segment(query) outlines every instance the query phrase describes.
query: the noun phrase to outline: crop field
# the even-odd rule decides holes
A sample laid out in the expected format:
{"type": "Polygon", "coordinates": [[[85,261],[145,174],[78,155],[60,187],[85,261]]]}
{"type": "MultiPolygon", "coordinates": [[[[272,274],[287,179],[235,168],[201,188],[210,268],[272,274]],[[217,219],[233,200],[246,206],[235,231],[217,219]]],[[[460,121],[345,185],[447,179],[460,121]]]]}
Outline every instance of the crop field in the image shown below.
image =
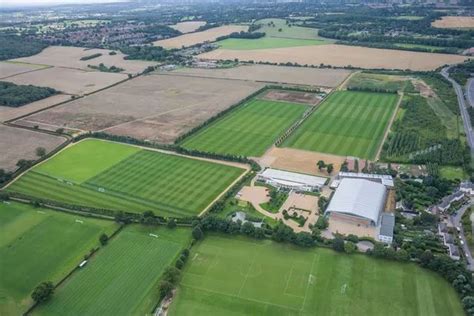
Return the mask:
{"type": "Polygon", "coordinates": [[[265,65],[242,65],[240,66],[231,68],[215,69],[193,68],[179,68],[172,72],[174,74],[180,74],[190,76],[212,78],[232,79],[237,80],[266,81],[267,82],[304,85],[330,87],[337,87],[351,72],[350,70],[340,69],[324,69],[297,67],[265,65]]]}
{"type": "MultiPolygon", "coordinates": [[[[118,51],[116,51],[116,55],[108,55],[112,51],[105,49],[87,49],[80,47],[50,46],[45,49],[39,54],[27,57],[13,59],[13,61],[41,65],[45,65],[68,68],[73,68],[90,71],[89,65],[98,66],[101,62],[107,66],[115,66],[124,69],[124,72],[133,74],[140,73],[149,66],[156,65],[156,62],[129,60],[124,59],[125,55],[118,51]],[[100,52],[102,56],[88,60],[81,60],[82,57],[89,56],[100,52]]],[[[97,75],[99,73],[94,71],[97,75]]]]}
{"type": "MultiPolygon", "coordinates": [[[[21,116],[27,115],[36,111],[41,110],[60,103],[67,101],[71,99],[71,95],[61,94],[57,94],[47,98],[30,103],[24,105],[20,107],[12,107],[0,106],[0,121],[5,122],[3,121],[12,120],[21,116]]],[[[29,126],[34,127],[34,123],[29,126]]],[[[19,124],[24,126],[28,124],[19,124]]]]}
{"type": "Polygon", "coordinates": [[[57,67],[50,67],[45,69],[16,75],[3,80],[20,85],[33,85],[53,88],[66,94],[81,95],[96,91],[112,85],[120,81],[127,79],[127,75],[115,73],[97,72],[87,71],[76,69],[57,67]]]}
{"type": "Polygon", "coordinates": [[[17,168],[16,163],[21,159],[37,159],[35,151],[37,147],[44,147],[48,153],[49,152],[67,140],[65,138],[18,128],[7,126],[0,123],[0,148],[2,148],[0,159],[0,169],[3,169],[7,171],[11,171],[17,168]]]}
{"type": "Polygon", "coordinates": [[[316,45],[297,47],[291,47],[264,49],[246,50],[219,49],[204,53],[196,56],[201,59],[222,60],[233,60],[237,58],[241,61],[268,62],[277,63],[297,63],[301,65],[313,65],[318,66],[321,64],[342,67],[352,66],[356,67],[372,69],[390,69],[433,70],[443,65],[463,62],[468,57],[451,54],[428,53],[385,49],[379,49],[345,45],[329,44],[327,45],[316,45]]]}
{"type": "Polygon", "coordinates": [[[59,201],[72,204],[133,212],[152,210],[158,215],[169,216],[190,216],[199,214],[203,210],[244,172],[241,168],[142,149],[132,146],[97,140],[86,140],[68,148],[44,163],[37,166],[9,186],[8,190],[36,197],[59,201]]]}
{"type": "Polygon", "coordinates": [[[178,136],[203,122],[261,88],[264,84],[257,82],[234,81],[210,78],[197,78],[169,75],[160,75],[141,76],[105,90],[51,109],[29,116],[26,120],[46,129],[54,130],[60,127],[78,130],[93,131],[105,131],[111,134],[129,136],[140,139],[164,143],[172,143],[178,136]]]}
{"type": "Polygon", "coordinates": [[[273,48],[294,47],[303,46],[320,45],[327,44],[327,41],[318,39],[306,39],[288,38],[266,37],[255,39],[241,39],[231,38],[223,40],[218,42],[220,48],[232,50],[245,50],[266,49],[273,48]]]}
{"type": "Polygon", "coordinates": [[[256,157],[263,155],[266,150],[276,141],[278,137],[298,119],[307,109],[306,105],[284,102],[252,99],[201,130],[185,139],[181,144],[185,148],[202,151],[225,154],[256,157]]]}
{"type": "Polygon", "coordinates": [[[191,46],[209,41],[210,42],[215,41],[218,37],[228,35],[234,32],[246,31],[248,28],[248,26],[240,25],[226,25],[222,26],[211,28],[201,32],[197,32],[183,35],[167,39],[157,41],[153,43],[156,46],[160,46],[167,49],[178,48],[186,47],[191,46]]]}
{"type": "Polygon", "coordinates": [[[474,28],[474,17],[468,16],[444,16],[440,19],[433,22],[432,21],[432,26],[439,28],[474,28]]]}
{"type": "Polygon", "coordinates": [[[85,267],[74,274],[55,291],[54,298],[49,302],[34,310],[33,314],[38,315],[144,315],[149,313],[158,300],[158,281],[166,268],[171,264],[182,249],[187,246],[190,239],[190,231],[186,229],[178,229],[156,228],[141,226],[132,226],[124,229],[91,259],[85,267]]]}
{"type": "Polygon", "coordinates": [[[339,91],[330,95],[308,119],[284,142],[282,146],[346,156],[353,156],[368,159],[374,159],[378,149],[383,139],[384,133],[389,123],[398,102],[397,94],[344,91],[339,91]]]}
{"type": "Polygon", "coordinates": [[[318,30],[313,28],[303,27],[295,25],[290,26],[286,24],[286,19],[267,18],[269,19],[262,19],[255,22],[255,24],[260,24],[263,26],[255,32],[264,32],[266,35],[266,37],[286,38],[299,39],[318,39],[318,30]]]}
{"type": "Polygon", "coordinates": [[[43,67],[45,66],[20,63],[10,62],[0,62],[0,79],[3,79],[11,76],[20,74],[39,70],[45,68],[43,67]]]}
{"type": "Polygon", "coordinates": [[[388,75],[368,73],[359,72],[350,77],[346,85],[348,89],[355,89],[376,91],[402,91],[408,83],[408,77],[388,75]]]}
{"type": "Polygon", "coordinates": [[[174,25],[171,25],[170,27],[181,32],[182,33],[188,33],[196,31],[199,27],[206,25],[206,21],[183,21],[185,22],[180,22],[174,25]]]}
{"type": "Polygon", "coordinates": [[[413,264],[405,264],[374,259],[363,255],[345,255],[321,248],[314,250],[300,249],[284,244],[278,244],[268,240],[258,241],[232,237],[210,236],[193,248],[190,261],[185,268],[177,296],[171,306],[169,315],[222,315],[231,310],[233,315],[398,315],[440,316],[445,315],[463,315],[462,307],[454,289],[442,278],[413,264]]]}
{"type": "Polygon", "coordinates": [[[1,295],[0,304],[0,315],[19,315],[26,311],[31,304],[30,294],[37,285],[46,280],[56,283],[70,272],[92,248],[98,245],[98,239],[101,233],[111,234],[118,226],[112,221],[105,221],[71,215],[40,208],[34,208],[28,205],[12,202],[0,204],[0,291],[1,295]]]}

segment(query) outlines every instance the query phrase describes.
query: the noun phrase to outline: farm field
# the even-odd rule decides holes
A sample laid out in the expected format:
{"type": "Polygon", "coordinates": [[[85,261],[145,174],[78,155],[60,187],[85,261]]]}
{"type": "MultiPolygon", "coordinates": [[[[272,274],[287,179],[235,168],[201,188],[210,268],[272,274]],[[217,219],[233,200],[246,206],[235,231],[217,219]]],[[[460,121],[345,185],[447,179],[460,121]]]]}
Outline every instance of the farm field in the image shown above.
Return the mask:
{"type": "Polygon", "coordinates": [[[440,19],[433,22],[432,21],[432,26],[439,28],[474,28],[474,17],[468,16],[444,16],[440,19]]]}
{"type": "Polygon", "coordinates": [[[171,25],[170,27],[181,32],[182,33],[188,33],[196,31],[199,27],[206,25],[206,21],[187,21],[183,22],[180,22],[174,25],[171,25]]]}
{"type": "Polygon", "coordinates": [[[45,68],[43,67],[45,66],[20,63],[10,62],[0,62],[0,79],[2,79],[15,75],[22,73],[30,72],[42,69],[45,68]]]}
{"type": "Polygon", "coordinates": [[[459,55],[447,54],[440,54],[372,48],[354,46],[331,44],[326,45],[316,45],[300,47],[291,47],[266,49],[244,50],[218,49],[198,55],[198,58],[216,60],[232,60],[237,58],[241,61],[247,61],[281,63],[285,63],[290,62],[302,65],[313,65],[318,66],[322,63],[326,65],[330,65],[340,67],[346,67],[350,65],[356,67],[374,69],[397,69],[426,70],[433,70],[445,64],[451,64],[463,62],[468,57],[459,55]]]}
{"type": "Polygon", "coordinates": [[[328,87],[337,87],[351,72],[350,70],[340,69],[324,69],[266,65],[242,65],[237,67],[216,69],[192,68],[179,68],[171,72],[176,74],[200,77],[216,78],[242,80],[263,81],[274,83],[304,85],[328,87]]]}
{"type": "Polygon", "coordinates": [[[362,255],[343,255],[324,248],[319,248],[315,250],[299,249],[287,244],[278,244],[268,240],[258,241],[232,237],[210,236],[191,250],[190,262],[186,265],[177,295],[170,308],[169,315],[218,315],[227,314],[230,309],[233,315],[389,315],[419,315],[423,316],[464,315],[460,301],[451,285],[435,274],[421,269],[417,265],[378,260],[362,255]]]}
{"type": "Polygon", "coordinates": [[[288,147],[345,156],[353,156],[366,159],[374,159],[378,149],[383,139],[384,133],[395,109],[399,98],[396,94],[344,91],[338,91],[329,96],[319,107],[293,134],[289,136],[283,144],[284,147],[288,147]]]}
{"type": "Polygon", "coordinates": [[[93,92],[112,85],[127,78],[128,77],[124,74],[86,71],[76,69],[57,67],[51,67],[37,71],[20,74],[4,79],[6,81],[21,85],[33,85],[53,88],[66,94],[81,95],[93,92]]]}
{"type": "Polygon", "coordinates": [[[29,205],[12,202],[10,204],[0,203],[0,267],[0,291],[2,298],[0,302],[0,315],[19,315],[26,311],[31,304],[30,294],[37,285],[46,280],[57,283],[73,269],[93,247],[98,246],[100,234],[105,233],[109,235],[118,227],[113,221],[105,221],[66,214],[42,208],[35,208],[29,205]]]}
{"type": "Polygon", "coordinates": [[[129,226],[123,230],[92,258],[85,267],[77,272],[68,280],[57,289],[52,300],[34,310],[33,315],[142,315],[149,314],[158,300],[158,281],[167,267],[171,265],[181,250],[185,248],[190,240],[190,229],[173,229],[138,226],[129,226]]]}
{"type": "Polygon", "coordinates": [[[155,46],[160,46],[167,49],[178,48],[186,47],[195,45],[200,43],[209,42],[215,41],[218,37],[228,35],[234,32],[246,31],[248,28],[248,26],[240,25],[226,25],[222,26],[216,27],[200,32],[198,32],[182,35],[167,39],[156,41],[152,44],[155,46]]]}
{"type": "Polygon", "coordinates": [[[301,46],[322,45],[327,44],[327,41],[318,39],[306,39],[288,38],[266,37],[255,39],[241,39],[231,38],[223,40],[218,42],[219,47],[223,49],[236,50],[244,50],[267,49],[272,48],[295,47],[301,46]]]}
{"type": "Polygon", "coordinates": [[[51,106],[64,102],[71,99],[71,95],[61,94],[57,94],[47,98],[30,103],[16,108],[14,107],[0,106],[0,121],[4,121],[11,120],[17,118],[21,116],[27,115],[33,112],[44,109],[51,106]]]}
{"type": "Polygon", "coordinates": [[[59,127],[89,131],[106,131],[111,134],[120,135],[164,143],[171,143],[179,136],[254,92],[263,87],[263,83],[204,78],[199,78],[165,75],[150,75],[138,77],[108,89],[48,110],[30,116],[25,119],[43,128],[55,130],[59,127]]]}
{"type": "MultiPolygon", "coordinates": [[[[129,60],[124,59],[125,55],[118,51],[116,51],[116,55],[108,55],[112,51],[105,49],[87,49],[79,47],[53,46],[49,46],[40,53],[32,56],[14,59],[12,61],[41,65],[45,65],[68,68],[73,68],[90,71],[89,65],[98,66],[101,62],[107,66],[115,66],[124,69],[124,72],[133,74],[140,73],[148,67],[158,64],[156,62],[129,60]],[[81,60],[82,57],[90,56],[101,52],[102,56],[87,60],[81,60]]],[[[93,71],[96,75],[99,72],[93,71]]]]}
{"type": "Polygon", "coordinates": [[[351,76],[345,86],[349,89],[355,89],[377,91],[402,91],[408,83],[410,81],[407,77],[391,75],[376,74],[370,73],[358,72],[351,76]]]}
{"type": "Polygon", "coordinates": [[[285,19],[269,18],[267,19],[262,19],[255,22],[255,24],[260,24],[263,26],[255,32],[264,32],[266,35],[266,37],[287,38],[296,39],[318,39],[318,30],[313,28],[303,27],[295,25],[288,26],[285,19]]]}
{"type": "Polygon", "coordinates": [[[217,197],[243,173],[244,169],[222,164],[142,149],[138,147],[97,140],[89,139],[76,144],[64,150],[49,160],[35,167],[9,186],[6,190],[36,197],[78,205],[139,213],[148,210],[154,211],[157,215],[178,217],[198,215],[217,197]]]}
{"type": "Polygon", "coordinates": [[[256,99],[252,99],[206,127],[184,139],[181,145],[188,149],[224,154],[255,157],[263,155],[266,150],[276,141],[278,137],[298,119],[305,111],[308,107],[305,105],[286,102],[272,101],[256,99]]]}
{"type": "Polygon", "coordinates": [[[1,151],[0,160],[0,169],[4,169],[6,171],[12,171],[16,169],[16,163],[21,159],[37,159],[35,151],[37,147],[42,147],[46,149],[46,152],[49,152],[67,140],[65,138],[18,128],[7,126],[0,124],[0,148],[5,149],[1,151]]]}

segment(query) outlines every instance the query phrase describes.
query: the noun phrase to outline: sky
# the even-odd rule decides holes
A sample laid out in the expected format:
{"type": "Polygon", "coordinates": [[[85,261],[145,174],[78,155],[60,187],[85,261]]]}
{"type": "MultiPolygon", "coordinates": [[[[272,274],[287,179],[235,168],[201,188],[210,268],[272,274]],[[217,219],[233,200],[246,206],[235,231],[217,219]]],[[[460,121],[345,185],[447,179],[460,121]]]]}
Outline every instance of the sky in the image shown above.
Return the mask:
{"type": "MultiPolygon", "coordinates": [[[[75,3],[75,4],[79,3],[83,4],[88,3],[97,3],[118,2],[117,0],[0,0],[0,7],[4,5],[7,6],[20,5],[18,6],[33,5],[58,4],[68,4],[75,3]]],[[[124,0],[118,0],[122,1],[124,0]]]]}

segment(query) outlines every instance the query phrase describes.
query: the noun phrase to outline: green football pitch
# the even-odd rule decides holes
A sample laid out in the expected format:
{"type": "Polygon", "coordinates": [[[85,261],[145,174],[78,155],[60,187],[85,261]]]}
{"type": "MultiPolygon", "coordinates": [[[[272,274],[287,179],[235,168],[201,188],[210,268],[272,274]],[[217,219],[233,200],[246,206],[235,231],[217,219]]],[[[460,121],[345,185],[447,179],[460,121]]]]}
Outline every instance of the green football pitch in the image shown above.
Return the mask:
{"type": "Polygon", "coordinates": [[[142,149],[127,145],[91,139],[80,142],[68,148],[44,163],[37,166],[8,187],[8,191],[18,192],[35,197],[59,201],[72,204],[100,208],[137,212],[152,210],[158,215],[179,217],[197,215],[245,171],[241,168],[142,149]]]}
{"type": "Polygon", "coordinates": [[[287,128],[301,116],[307,108],[306,105],[284,102],[253,99],[232,111],[195,134],[185,139],[181,144],[185,148],[207,152],[252,157],[261,156],[277,139],[287,128]]]}
{"type": "Polygon", "coordinates": [[[204,315],[344,315],[360,316],[371,315],[414,315],[423,316],[464,315],[460,300],[452,287],[442,278],[415,265],[374,259],[364,255],[345,255],[321,248],[315,250],[301,249],[285,244],[274,243],[268,240],[257,241],[234,237],[210,236],[194,247],[179,287],[177,296],[171,306],[169,316],[204,315]]]}
{"type": "Polygon", "coordinates": [[[40,208],[34,208],[28,205],[12,202],[8,203],[0,203],[0,315],[20,315],[27,310],[32,303],[30,295],[36,286],[44,281],[51,281],[56,283],[68,274],[76,265],[80,263],[84,255],[99,244],[98,240],[101,233],[111,234],[117,227],[116,223],[109,221],[105,221],[71,215],[40,208]]]}
{"type": "Polygon", "coordinates": [[[149,314],[158,300],[158,282],[163,272],[189,243],[191,236],[189,229],[176,229],[158,228],[135,225],[124,229],[91,259],[85,267],[75,273],[62,285],[56,289],[53,299],[47,303],[34,310],[33,314],[48,315],[141,315],[149,314]]]}
{"type": "Polygon", "coordinates": [[[347,91],[338,91],[329,96],[311,116],[284,142],[282,146],[346,156],[353,156],[365,159],[374,159],[381,144],[386,129],[394,112],[399,97],[395,94],[347,91]]]}

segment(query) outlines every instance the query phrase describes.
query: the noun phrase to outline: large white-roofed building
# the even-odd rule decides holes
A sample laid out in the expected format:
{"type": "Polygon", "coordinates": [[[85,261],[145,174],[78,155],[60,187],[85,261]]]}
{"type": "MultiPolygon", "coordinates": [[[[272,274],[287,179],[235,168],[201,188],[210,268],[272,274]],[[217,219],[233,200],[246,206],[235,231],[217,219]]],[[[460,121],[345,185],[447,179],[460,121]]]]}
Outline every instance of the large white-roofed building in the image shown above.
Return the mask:
{"type": "Polygon", "coordinates": [[[368,226],[378,226],[380,215],[384,209],[386,198],[386,188],[383,184],[365,179],[353,178],[342,178],[326,210],[326,215],[334,216],[346,219],[353,219],[360,224],[368,226]]]}
{"type": "Polygon", "coordinates": [[[267,168],[262,172],[258,174],[257,179],[275,187],[298,191],[307,191],[305,192],[317,191],[323,186],[324,186],[327,180],[326,178],[320,177],[304,174],[292,172],[269,168],[267,168]]]}

